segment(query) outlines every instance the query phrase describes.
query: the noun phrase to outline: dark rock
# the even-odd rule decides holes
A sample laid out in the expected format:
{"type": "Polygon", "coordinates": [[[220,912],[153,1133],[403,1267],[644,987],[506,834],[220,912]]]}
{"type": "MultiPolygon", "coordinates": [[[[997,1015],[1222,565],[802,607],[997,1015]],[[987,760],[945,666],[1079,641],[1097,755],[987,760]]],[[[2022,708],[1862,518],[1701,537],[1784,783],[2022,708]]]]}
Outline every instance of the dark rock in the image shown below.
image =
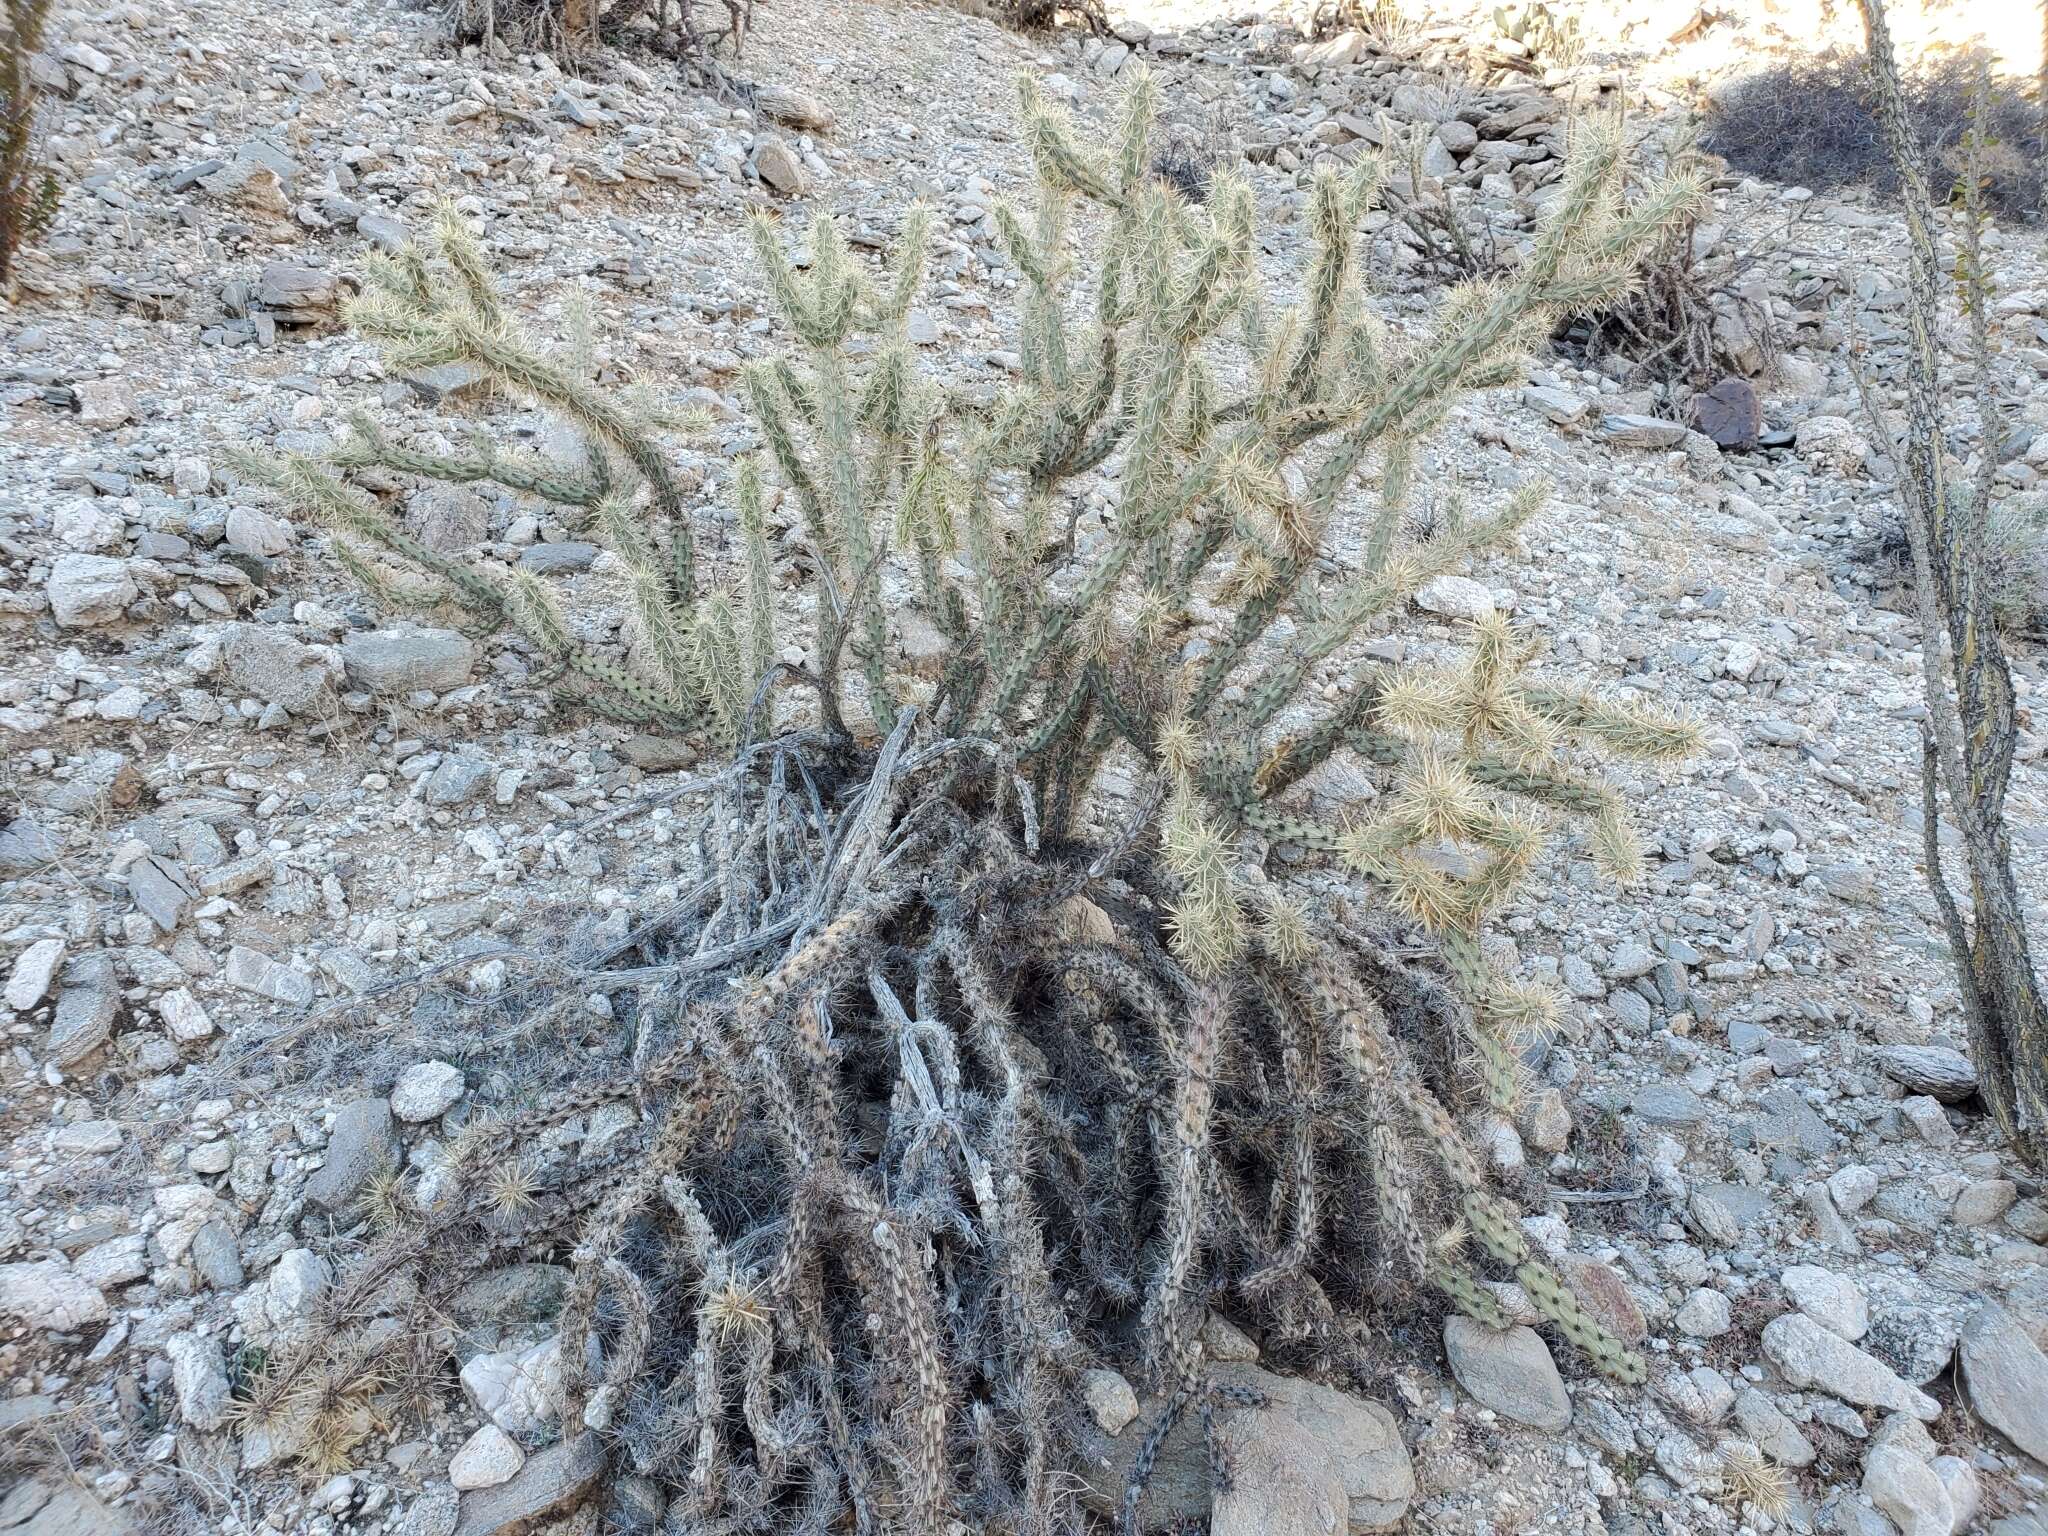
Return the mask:
{"type": "Polygon", "coordinates": [[[60,846],[54,837],[24,816],[16,818],[0,834],[0,874],[21,875],[34,873],[54,862],[59,855],[60,846]]]}
{"type": "Polygon", "coordinates": [[[1693,426],[1723,449],[1746,451],[1756,448],[1763,423],[1762,406],[1752,386],[1743,379],[1731,375],[1725,377],[1709,390],[1695,397],[1692,403],[1693,426]]]}
{"type": "Polygon", "coordinates": [[[330,1137],[324,1164],[306,1182],[306,1196],[313,1204],[332,1212],[348,1208],[374,1175],[392,1164],[398,1148],[388,1099],[380,1095],[355,1100],[338,1112],[330,1137]]]}

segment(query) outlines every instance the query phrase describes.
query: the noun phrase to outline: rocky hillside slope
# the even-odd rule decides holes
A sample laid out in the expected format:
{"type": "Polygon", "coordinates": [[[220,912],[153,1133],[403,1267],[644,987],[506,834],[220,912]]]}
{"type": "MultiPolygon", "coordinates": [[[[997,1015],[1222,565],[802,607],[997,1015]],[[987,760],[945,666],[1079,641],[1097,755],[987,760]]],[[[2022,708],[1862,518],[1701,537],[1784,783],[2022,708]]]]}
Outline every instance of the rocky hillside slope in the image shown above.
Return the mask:
{"type": "MultiPolygon", "coordinates": [[[[1553,184],[1570,110],[1626,96],[1648,132],[1679,120],[1680,85],[1630,86],[1597,51],[1582,68],[1451,89],[1465,27],[1446,26],[1392,60],[1354,36],[1309,43],[1280,19],[1155,12],[1106,38],[1021,39],[973,16],[893,1],[776,0],[742,64],[765,88],[746,106],[694,92],[656,55],[616,56],[574,77],[543,56],[452,54],[427,14],[366,0],[79,11],[46,61],[66,204],[0,346],[0,1081],[0,1533],[462,1531],[657,1529],[659,1491],[626,1477],[593,1501],[591,1440],[561,1446],[547,1383],[560,1269],[513,1262],[464,1294],[455,1372],[426,1418],[378,1413],[317,1477],[233,1422],[236,1385],[304,1321],[358,1242],[360,1203],[382,1167],[431,1169],[480,1083],[457,1051],[429,1060],[377,989],[429,965],[487,997],[508,973],[500,949],[615,937],[674,901],[691,868],[687,759],[672,743],[558,714],[532,653],[375,610],[296,528],[225,472],[232,445],[318,446],[359,406],[458,442],[464,414],[512,418],[458,370],[392,378],[334,316],[366,252],[399,244],[443,197],[480,223],[521,309],[558,323],[579,294],[600,307],[604,365],[714,417],[684,470],[710,510],[751,442],[736,370],[774,345],[742,220],[757,204],[880,240],[916,196],[940,212],[935,271],[910,335],[962,389],[988,389],[1015,370],[1014,294],[990,208],[1029,185],[1010,102],[1020,68],[1095,118],[1135,62],[1159,72],[1189,142],[1240,155],[1267,212],[1298,211],[1302,168],[1373,142],[1381,111],[1428,130],[1423,168],[1513,234],[1553,184]],[[373,1028],[341,1037],[323,1008],[367,997],[373,1028]]],[[[1508,607],[1572,667],[1692,712],[1710,732],[1702,761],[1632,787],[1653,860],[1646,889],[1617,902],[1566,847],[1500,935],[1508,961],[1574,1000],[1518,1124],[1491,1128],[1489,1151],[1539,1196],[1529,1227],[1597,1312],[1656,1362],[1649,1392],[1564,1376],[1533,1329],[1395,1341],[1384,1380],[1313,1388],[1270,1381],[1267,1406],[1228,1417],[1238,1480],[1213,1506],[1215,1531],[1411,1528],[1447,1533],[1807,1531],[2035,1536],[2048,1529],[2048,1201],[1988,1133],[1919,861],[1919,645],[1870,549],[1890,524],[1889,465],[1862,425],[1842,350],[1852,320],[1889,376],[1903,308],[1894,220],[1864,200],[1727,177],[1694,239],[1705,256],[1747,253],[1715,334],[1719,357],[1762,401],[1758,445],[1723,451],[1663,391],[1561,352],[1455,412],[1424,458],[1443,494],[1549,476],[1557,504],[1518,550],[1439,584],[1379,646],[1428,655],[1480,604],[1508,607]]],[[[2002,494],[2032,499],[2048,462],[2048,264],[2038,230],[1998,230],[2001,436],[1959,426],[1959,452],[1996,454],[2002,494]]],[[[511,497],[431,489],[406,503],[419,537],[547,575],[598,639],[623,616],[597,551],[511,497]]],[[[2015,649],[2026,734],[2011,800],[2028,896],[2048,895],[2042,650],[2015,649]]],[[[1442,284],[1412,233],[1381,220],[1371,256],[1391,324],[1415,316],[1442,284]]],[[[1172,1441],[1154,1495],[1160,1512],[1209,1510],[1206,1456],[1172,1441]]],[[[1130,1385],[1090,1378],[1106,1461],[1132,1454],[1130,1385]]],[[[1204,1344],[1254,1374],[1260,1343],[1217,1323],[1204,1344]]]]}

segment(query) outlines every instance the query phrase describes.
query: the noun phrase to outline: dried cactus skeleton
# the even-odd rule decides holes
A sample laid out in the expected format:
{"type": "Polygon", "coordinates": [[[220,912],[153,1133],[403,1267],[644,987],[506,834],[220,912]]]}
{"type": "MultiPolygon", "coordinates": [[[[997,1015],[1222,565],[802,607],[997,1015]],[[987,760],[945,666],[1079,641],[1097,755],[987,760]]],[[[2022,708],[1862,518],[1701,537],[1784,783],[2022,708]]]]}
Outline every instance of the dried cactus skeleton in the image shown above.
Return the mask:
{"type": "MultiPolygon", "coordinates": [[[[441,1280],[582,1218],[563,1326],[569,1426],[602,1432],[674,1492],[687,1529],[996,1529],[1076,1529],[1067,1456],[1072,1374],[1109,1360],[1184,1408],[1201,1392],[1195,1330],[1209,1305],[1263,1328],[1276,1358],[1355,1371],[1385,1306],[1433,1289],[1476,1317],[1501,1324],[1500,1277],[1611,1376],[1641,1380],[1643,1363],[1582,1311],[1490,1183],[1460,1121],[1512,1108],[1525,1036],[1550,1021],[1549,995],[1495,972],[1480,932],[1539,856],[1552,812],[1583,822],[1600,863],[1625,877],[1637,862],[1618,790],[1588,769],[1593,757],[1673,758],[1693,746],[1689,727],[1529,670],[1527,639],[1489,615],[1458,662],[1390,668],[1350,643],[1428,581],[1515,534],[1543,501],[1537,486],[1405,546],[1399,536],[1421,439],[1463,393],[1504,379],[1564,313],[1607,304],[1699,188],[1684,177],[1623,198],[1615,134],[1586,125],[1558,200],[1517,268],[1449,293],[1427,338],[1391,336],[1365,305],[1355,232],[1377,189],[1375,163],[1317,173],[1309,196],[1313,251],[1300,304],[1275,314],[1260,300],[1250,187],[1220,173],[1199,204],[1149,170],[1154,90],[1137,74],[1113,146],[1096,154],[1027,83],[1022,107],[1041,182],[1036,214],[996,213],[1023,287],[1023,383],[976,410],[921,377],[903,333],[921,275],[921,214],[878,279],[820,216],[801,266],[765,220],[756,243],[797,354],[746,373],[765,453],[737,476],[739,549],[706,552],[648,419],[511,321],[460,221],[381,268],[354,318],[405,366],[462,361],[582,430],[581,466],[409,450],[369,423],[331,457],[248,466],[331,527],[365,575],[522,633],[615,716],[724,738],[740,760],[708,781],[700,884],[681,905],[582,967],[493,1004],[513,1035],[548,1029],[595,986],[613,995],[623,1032],[518,1076],[496,1119],[477,1118],[432,1192],[395,1201],[363,1272],[421,1261],[441,1280]],[[348,474],[362,467],[511,487],[600,534],[626,574],[633,618],[625,662],[571,630],[545,582],[424,549],[348,474]],[[804,666],[771,659],[775,574],[764,511],[771,476],[801,513],[817,626],[804,666]],[[1349,877],[1312,904],[1259,873],[1258,844],[1321,854],[1349,877]],[[1320,768],[1342,754],[1384,791],[1338,820],[1303,809],[1320,768]],[[899,572],[946,647],[936,678],[904,667],[899,572]],[[1061,499],[1092,483],[1112,490],[1107,533],[1061,543],[1061,499]],[[1361,552],[1331,575],[1346,496],[1368,466],[1378,479],[1361,552]],[[578,1151],[574,1130],[608,1104],[637,1110],[600,1155],[578,1151]],[[1069,290],[1084,207],[1101,257],[1083,310],[1069,290]],[[493,1199],[485,1170],[521,1159],[520,1201],[493,1199]],[[1103,788],[1114,763],[1136,794],[1103,788]]],[[[267,1396],[289,1418],[288,1360],[267,1396]]]]}

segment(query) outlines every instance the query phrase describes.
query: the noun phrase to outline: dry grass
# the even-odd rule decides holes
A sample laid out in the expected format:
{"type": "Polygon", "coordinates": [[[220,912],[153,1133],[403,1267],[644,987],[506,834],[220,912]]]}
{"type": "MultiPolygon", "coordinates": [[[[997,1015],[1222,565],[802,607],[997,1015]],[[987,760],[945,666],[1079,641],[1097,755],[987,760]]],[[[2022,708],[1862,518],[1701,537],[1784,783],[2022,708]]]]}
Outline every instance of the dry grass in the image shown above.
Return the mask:
{"type": "MultiPolygon", "coordinates": [[[[1772,64],[1740,79],[1709,105],[1703,144],[1736,171],[1820,191],[1865,184],[1887,200],[1896,196],[1899,183],[1875,117],[1861,54],[1835,52],[1772,64]]],[[[1969,126],[1969,103],[1979,64],[1972,54],[1957,52],[1928,57],[1901,82],[1925,163],[1952,182],[1961,169],[1961,151],[1969,126]]],[[[2009,217],[2039,216],[2048,182],[2038,150],[2041,108],[2009,85],[1992,90],[1986,127],[1992,143],[1986,192],[1991,206],[2009,217]]]]}

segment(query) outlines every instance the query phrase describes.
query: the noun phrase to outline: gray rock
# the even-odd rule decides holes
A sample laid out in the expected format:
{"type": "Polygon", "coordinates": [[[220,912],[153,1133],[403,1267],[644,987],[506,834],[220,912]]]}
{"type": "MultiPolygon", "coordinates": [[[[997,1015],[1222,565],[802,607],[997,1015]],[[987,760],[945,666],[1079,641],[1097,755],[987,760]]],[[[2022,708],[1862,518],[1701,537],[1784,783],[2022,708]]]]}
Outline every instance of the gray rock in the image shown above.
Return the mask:
{"type": "Polygon", "coordinates": [[[1978,1079],[1975,1067],[1961,1052],[1934,1045],[1894,1044],[1879,1047],[1873,1052],[1881,1071],[1912,1093],[1930,1096],[1944,1103],[1954,1103],[1968,1098],[1977,1091],[1978,1079]]]}
{"type": "Polygon", "coordinates": [[[14,875],[33,874],[53,863],[60,855],[61,849],[57,839],[24,816],[16,818],[0,831],[0,874],[14,875]]]}
{"type": "Polygon", "coordinates": [[[18,1012],[25,1012],[34,1007],[45,997],[64,956],[66,945],[62,938],[45,938],[32,943],[16,958],[3,993],[5,1006],[18,1012]]]}
{"type": "Polygon", "coordinates": [[[1631,940],[1618,945],[1608,964],[1606,973],[1615,980],[1632,980],[1648,975],[1656,969],[1658,963],[1656,955],[1643,943],[1631,940]]]}
{"type": "Polygon", "coordinates": [[[73,1274],[103,1293],[132,1283],[148,1273],[147,1241],[141,1233],[128,1233],[96,1244],[75,1256],[72,1261],[73,1274]]]}
{"type": "Polygon", "coordinates": [[[384,251],[395,253],[403,248],[411,239],[411,230],[403,219],[379,212],[366,212],[357,217],[356,231],[384,251]]]}
{"type": "Polygon", "coordinates": [[[1874,1171],[1863,1165],[1849,1165],[1838,1170],[1827,1178],[1826,1186],[1838,1210],[1845,1215],[1851,1215],[1869,1203],[1879,1189],[1879,1179],[1874,1171]]]}
{"type": "Polygon", "coordinates": [[[1699,1234],[1719,1248],[1731,1248],[1741,1240],[1742,1228],[1734,1213],[1714,1188],[1701,1188],[1694,1192],[1687,1204],[1687,1213],[1690,1223],[1699,1234]]]}
{"type": "MultiPolygon", "coordinates": [[[[14,1485],[0,1502],[0,1528],[10,1536],[131,1536],[135,1528],[125,1513],[118,1513],[80,1486],[68,1481],[60,1483],[23,1481],[14,1485]]],[[[33,1403],[50,1399],[26,1398],[9,1402],[33,1403]]]]}
{"type": "Polygon", "coordinates": [[[1973,1408],[1981,1418],[2037,1462],[2048,1463],[2048,1358],[2010,1314],[1994,1302],[1986,1302],[1968,1320],[1961,1331],[1958,1354],[1962,1380],[1973,1408]]]}
{"type": "Polygon", "coordinates": [[[231,948],[224,974],[230,984],[270,1000],[298,1007],[308,1006],[315,1000],[312,981],[303,974],[250,947],[237,945],[231,948]]]}
{"type": "Polygon", "coordinates": [[[68,553],[55,559],[45,588],[53,617],[60,628],[83,628],[103,626],[118,621],[139,594],[126,561],[98,554],[68,553]]]}
{"type": "Polygon", "coordinates": [[[1081,1388],[1084,1401],[1095,1424],[1111,1437],[1117,1435],[1138,1416],[1139,1406],[1133,1387],[1121,1373],[1106,1368],[1092,1368],[1081,1373],[1081,1388]]]}
{"type": "Polygon", "coordinates": [[[202,1431],[218,1429],[225,1421],[230,1395],[230,1385],[218,1338],[189,1332],[175,1335],[165,1342],[165,1353],[171,1364],[179,1411],[185,1422],[202,1431]]]}
{"type": "Polygon", "coordinates": [[[1957,1196],[1953,1218],[1959,1226],[1982,1227],[1998,1221],[2017,1201],[2017,1186],[2012,1180],[1995,1178],[1975,1180],[1957,1196]]]}
{"type": "Polygon", "coordinates": [[[1231,1475],[1226,1485],[1214,1490],[1208,1529],[1212,1536],[1325,1536],[1348,1527],[1348,1502],[1335,1448],[1314,1435],[1306,1426],[1284,1417],[1265,1421],[1259,1430],[1233,1446],[1230,1461],[1231,1475]]]}
{"type": "Polygon", "coordinates": [[[111,956],[101,951],[78,957],[66,968],[47,1044],[52,1061],[61,1068],[74,1066],[100,1048],[110,1036],[119,1008],[119,988],[111,956]]]}
{"type": "Polygon", "coordinates": [[[1901,1101],[1898,1110],[1922,1142],[1933,1147],[1951,1147],[1957,1139],[1957,1134],[1940,1101],[1929,1095],[1915,1095],[1901,1101]]]}
{"type": "Polygon", "coordinates": [[[1711,1338],[1727,1333],[1732,1326],[1732,1308],[1728,1298],[1719,1291],[1703,1287],[1694,1289],[1676,1311],[1674,1321],[1683,1332],[1694,1337],[1711,1338]]]}
{"type": "Polygon", "coordinates": [[[800,162],[788,146],[779,138],[772,135],[763,135],[754,148],[752,163],[762,182],[777,194],[786,197],[796,197],[805,194],[808,184],[800,162]]]}
{"type": "Polygon", "coordinates": [[[160,855],[150,854],[136,861],[127,871],[126,882],[129,893],[138,908],[164,933],[174,932],[183,921],[192,904],[198,899],[198,891],[179,864],[160,855]]]}
{"type": "Polygon", "coordinates": [[[1837,1141],[1835,1133],[1804,1098],[1793,1088],[1781,1087],[1764,1093],[1758,1101],[1763,1113],[1757,1124],[1757,1139],[1768,1146],[1793,1147],[1811,1157],[1822,1157],[1833,1151],[1837,1141]]]}
{"type": "Polygon", "coordinates": [[[592,1491],[604,1471],[607,1458],[598,1434],[583,1433],[530,1456],[514,1477],[501,1485],[462,1494],[455,1536],[503,1536],[573,1507],[592,1491]]]}
{"type": "Polygon", "coordinates": [[[1792,1421],[1762,1392],[1753,1387],[1738,1393],[1734,1406],[1735,1416],[1745,1435],[1772,1460],[1789,1467],[1802,1468],[1812,1464],[1818,1458],[1815,1449],[1792,1421]]]}
{"type": "MultiPolygon", "coordinates": [[[[1234,1451],[1245,1452],[1263,1440],[1278,1447],[1320,1446],[1335,1465],[1351,1532],[1379,1530],[1400,1521],[1415,1490],[1413,1470],[1394,1417],[1380,1405],[1317,1384],[1268,1372],[1249,1363],[1228,1363],[1211,1368],[1218,1385],[1248,1388],[1264,1397],[1264,1407],[1224,1404],[1215,1418],[1219,1434],[1234,1451]]],[[[1214,1498],[1211,1463],[1200,1414],[1184,1414],[1165,1438],[1139,1510],[1140,1526],[1149,1531],[1176,1522],[1203,1522],[1218,1510],[1240,1522],[1258,1507],[1214,1498]]],[[[1087,1429],[1077,1452],[1084,1504],[1101,1514],[1119,1509],[1132,1466],[1163,1405],[1154,1399],[1122,1433],[1114,1438],[1087,1429]]]]}
{"type": "Polygon", "coordinates": [[[450,754],[444,758],[427,777],[421,791],[428,804],[445,807],[464,804],[484,788],[492,773],[492,765],[483,759],[463,754],[450,754]]]}
{"type": "Polygon", "coordinates": [[[115,428],[135,418],[135,407],[133,390],[124,378],[111,377],[77,381],[72,388],[78,402],[78,417],[81,424],[93,428],[115,428]]]}
{"type": "MultiPolygon", "coordinates": [[[[1926,1388],[1947,1374],[1955,1358],[1960,1328],[1958,1313],[1940,1308],[1909,1305],[1898,1307],[1880,1315],[1861,1342],[1861,1347],[1915,1386],[1926,1388]]],[[[2023,1292],[2016,1288],[2012,1294],[2016,1303],[2023,1292]]],[[[1939,1271],[1930,1269],[1930,1278],[1939,1271]]]]}
{"type": "Polygon", "coordinates": [[[258,508],[237,505],[227,512],[224,528],[225,543],[229,550],[261,560],[275,559],[291,548],[294,535],[290,523],[258,508]]]}
{"type": "Polygon", "coordinates": [[[12,1317],[39,1331],[67,1334],[108,1319],[108,1304],[100,1291],[74,1272],[63,1259],[47,1259],[30,1262],[0,1265],[0,1316],[12,1317]]]}
{"type": "Polygon", "coordinates": [[[1814,1265],[1795,1265],[1784,1270],[1780,1278],[1781,1285],[1800,1312],[1841,1338],[1853,1342],[1862,1338],[1869,1329],[1868,1307],[1854,1282],[1814,1265]]]}
{"type": "Polygon", "coordinates": [[[232,625],[221,648],[224,673],[231,686],[266,703],[274,703],[293,715],[311,712],[327,694],[330,676],[326,662],[310,648],[273,626],[257,624],[232,625]]]}
{"type": "Polygon", "coordinates": [[[233,1303],[234,1315],[252,1342],[266,1348],[275,1348],[298,1338],[313,1319],[316,1306],[334,1280],[333,1266],[309,1249],[299,1248],[282,1253],[262,1282],[244,1291],[233,1303]]]}
{"type": "Polygon", "coordinates": [[[119,1122],[105,1120],[70,1121],[58,1127],[52,1135],[52,1149],[68,1156],[93,1156],[110,1154],[118,1150],[125,1140],[119,1122]]]}
{"type": "Polygon", "coordinates": [[[1668,1082],[1654,1082],[1640,1086],[1633,1097],[1633,1110],[1638,1117],[1652,1125],[1679,1127],[1696,1124],[1706,1116],[1705,1106],[1695,1093],[1680,1084],[1668,1082]]]}
{"type": "Polygon", "coordinates": [[[212,196],[273,219],[282,220],[290,217],[291,205],[285,186],[286,176],[251,155],[239,154],[215,171],[200,178],[197,184],[212,196]]]}
{"type": "Polygon", "coordinates": [[[562,1404],[560,1341],[558,1335],[538,1342],[475,1355],[461,1368],[460,1383],[478,1411],[512,1434],[527,1435],[543,1432],[559,1418],[562,1404]]]}
{"type": "Polygon", "coordinates": [[[351,684],[376,694],[399,695],[419,691],[443,692],[467,684],[476,663],[475,645],[453,630],[396,628],[350,634],[341,644],[346,677],[351,684]]]}
{"type": "Polygon", "coordinates": [[[525,1462],[525,1453],[519,1445],[494,1424],[487,1423],[469,1437],[450,1461],[448,1472],[451,1484],[458,1490],[466,1492],[495,1487],[506,1482],[518,1472],[525,1462]]]}
{"type": "Polygon", "coordinates": [[[461,554],[475,548],[489,534],[490,506],[480,495],[463,487],[438,482],[419,487],[409,495],[404,519],[409,530],[430,549],[445,554],[461,554]]]}
{"type": "Polygon", "coordinates": [[[403,382],[412,389],[428,404],[437,404],[468,395],[482,395],[490,389],[489,377],[476,365],[463,362],[453,362],[424,369],[403,376],[403,382]]]}
{"type": "Polygon", "coordinates": [[[1874,1446],[1867,1458],[1861,1488],[1866,1497],[1898,1526],[1903,1536],[1950,1536],[1955,1526],[1954,1512],[1947,1490],[1928,1462],[1893,1444],[1874,1446]]]}
{"type": "Polygon", "coordinates": [[[1460,1386],[1481,1404],[1514,1421],[1538,1429],[1561,1432],[1571,1424],[1571,1403],[1545,1342],[1534,1330],[1520,1325],[1500,1332],[1456,1313],[1445,1320],[1444,1341],[1451,1368],[1460,1386]]]}
{"type": "Polygon", "coordinates": [[[461,1099],[466,1087],[463,1071],[449,1062],[432,1061],[413,1065],[400,1074],[390,1097],[391,1110],[398,1120],[407,1123],[421,1123],[436,1119],[461,1099]]]}
{"type": "Polygon", "coordinates": [[[374,1175],[394,1164],[398,1149],[390,1103],[384,1097],[365,1097],[347,1104],[337,1113],[328,1143],[325,1162],[306,1182],[307,1199],[328,1211],[341,1211],[352,1203],[374,1175]]]}
{"type": "Polygon", "coordinates": [[[1603,417],[1601,425],[1602,437],[1613,446],[1646,449],[1664,449],[1683,446],[1690,434],[1688,428],[1679,423],[1649,416],[1628,414],[1611,414],[1603,417]]]}
{"type": "Polygon", "coordinates": [[[188,989],[180,987],[165,994],[156,1001],[155,1010],[172,1039],[184,1045],[210,1037],[214,1032],[213,1021],[197,999],[188,989]]]}
{"type": "Polygon", "coordinates": [[[333,317],[345,293],[345,281],[339,275],[319,269],[285,262],[274,262],[265,266],[259,277],[256,295],[257,302],[287,323],[302,324],[316,323],[333,317]]]}
{"type": "Polygon", "coordinates": [[[1426,612],[1451,617],[1479,621],[1494,612],[1496,606],[1492,590],[1484,584],[1471,578],[1453,574],[1436,576],[1416,591],[1413,600],[1416,606],[1426,612]]]}
{"type": "Polygon", "coordinates": [[[1875,871],[1858,861],[1841,861],[1818,867],[1814,873],[1828,893],[1840,900],[1863,905],[1877,905],[1884,899],[1875,871]]]}
{"type": "Polygon", "coordinates": [[[601,552],[598,546],[589,543],[571,542],[533,544],[521,551],[518,563],[522,569],[541,574],[573,574],[589,570],[601,552]]]}
{"type": "Polygon", "coordinates": [[[1258,1345],[1251,1337],[1219,1313],[1212,1311],[1206,1315],[1199,1336],[1205,1356],[1210,1360],[1222,1362],[1252,1362],[1259,1358],[1258,1345]]]}
{"type": "Polygon", "coordinates": [[[1902,1379],[1884,1363],[1831,1332],[1801,1313],[1788,1313],[1767,1324],[1762,1335],[1763,1352],[1795,1387],[1815,1387],[1853,1405],[1903,1411],[1928,1421],[1938,1417],[1939,1403],[1902,1379]]]}
{"type": "Polygon", "coordinates": [[[197,1229],[189,1252],[197,1272],[216,1290],[227,1292],[238,1290],[244,1283],[245,1277],[236,1237],[224,1221],[211,1221],[197,1229]]]}

